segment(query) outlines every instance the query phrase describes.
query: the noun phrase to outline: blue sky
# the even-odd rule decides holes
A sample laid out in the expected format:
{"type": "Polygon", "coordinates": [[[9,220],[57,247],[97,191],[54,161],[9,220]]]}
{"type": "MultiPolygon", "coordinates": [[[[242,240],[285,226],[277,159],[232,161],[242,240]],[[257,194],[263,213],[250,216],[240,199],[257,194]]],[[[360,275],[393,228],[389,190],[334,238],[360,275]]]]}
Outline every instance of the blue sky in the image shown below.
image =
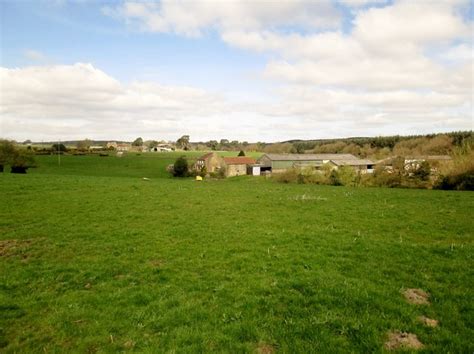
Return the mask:
{"type": "Polygon", "coordinates": [[[0,2],[1,18],[1,77],[0,136],[15,139],[132,139],[137,136],[152,139],[174,140],[186,133],[194,140],[221,139],[260,141],[399,134],[412,134],[473,129],[473,83],[472,2],[459,0],[422,1],[342,0],[312,2],[303,0],[212,2],[208,0],[190,2],[182,1],[133,2],[129,1],[4,1],[0,2]]]}

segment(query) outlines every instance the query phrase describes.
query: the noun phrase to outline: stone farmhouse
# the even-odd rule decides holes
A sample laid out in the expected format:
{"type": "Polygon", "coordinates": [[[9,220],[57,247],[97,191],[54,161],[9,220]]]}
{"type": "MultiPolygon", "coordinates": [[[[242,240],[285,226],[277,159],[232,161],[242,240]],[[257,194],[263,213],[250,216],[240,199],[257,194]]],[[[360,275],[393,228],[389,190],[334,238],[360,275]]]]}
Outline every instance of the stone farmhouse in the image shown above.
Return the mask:
{"type": "Polygon", "coordinates": [[[283,172],[291,168],[313,168],[315,171],[321,169],[323,165],[328,164],[334,169],[337,169],[343,166],[348,166],[361,173],[373,173],[375,163],[373,161],[366,159],[360,159],[351,154],[265,154],[256,162],[260,167],[261,172],[268,171],[272,173],[276,173],[283,172]]]}
{"type": "Polygon", "coordinates": [[[223,159],[223,158],[218,155],[218,154],[214,152],[210,152],[198,158],[193,168],[201,172],[204,167],[205,167],[207,173],[214,173],[218,171],[223,165],[224,164],[223,159]]]}

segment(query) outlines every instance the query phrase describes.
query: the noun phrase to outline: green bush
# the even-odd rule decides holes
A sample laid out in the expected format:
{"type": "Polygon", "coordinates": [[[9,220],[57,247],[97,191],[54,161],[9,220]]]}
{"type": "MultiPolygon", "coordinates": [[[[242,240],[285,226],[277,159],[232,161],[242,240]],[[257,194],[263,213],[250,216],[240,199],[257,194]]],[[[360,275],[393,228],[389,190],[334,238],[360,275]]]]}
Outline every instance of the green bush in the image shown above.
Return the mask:
{"type": "Polygon", "coordinates": [[[468,171],[458,174],[454,175],[442,176],[440,178],[437,182],[434,187],[435,189],[452,190],[465,190],[474,191],[474,170],[470,170],[472,171],[468,171]]]}
{"type": "Polygon", "coordinates": [[[281,173],[274,174],[273,177],[274,180],[281,183],[294,183],[298,182],[299,177],[299,173],[296,169],[292,168],[285,171],[281,173]]]}
{"type": "Polygon", "coordinates": [[[430,172],[431,174],[431,169],[430,164],[426,161],[422,161],[424,162],[421,162],[417,169],[413,172],[414,177],[421,180],[421,181],[425,181],[429,180],[430,172]]]}
{"type": "Polygon", "coordinates": [[[32,154],[31,150],[27,150],[19,149],[15,146],[13,142],[6,140],[0,140],[0,171],[4,171],[4,166],[7,165],[11,166],[11,173],[25,173],[28,168],[36,166],[34,158],[32,154]]]}
{"type": "Polygon", "coordinates": [[[402,174],[397,171],[387,171],[382,168],[377,168],[373,174],[371,179],[370,184],[374,186],[394,188],[402,186],[402,174]]]}
{"type": "Polygon", "coordinates": [[[329,176],[329,184],[335,186],[341,186],[342,184],[339,174],[337,170],[332,170],[329,176]]]}
{"type": "Polygon", "coordinates": [[[67,152],[67,148],[64,144],[60,143],[56,143],[52,145],[51,148],[52,151],[56,152],[60,151],[61,152],[67,152]]]}
{"type": "Polygon", "coordinates": [[[358,173],[352,168],[348,166],[343,166],[337,170],[337,174],[339,178],[339,181],[342,185],[347,186],[355,186],[359,184],[360,176],[360,174],[358,173]]]}
{"type": "Polygon", "coordinates": [[[185,177],[189,176],[189,169],[187,160],[184,156],[180,156],[175,162],[173,166],[173,170],[172,173],[174,177],[185,177]]]}

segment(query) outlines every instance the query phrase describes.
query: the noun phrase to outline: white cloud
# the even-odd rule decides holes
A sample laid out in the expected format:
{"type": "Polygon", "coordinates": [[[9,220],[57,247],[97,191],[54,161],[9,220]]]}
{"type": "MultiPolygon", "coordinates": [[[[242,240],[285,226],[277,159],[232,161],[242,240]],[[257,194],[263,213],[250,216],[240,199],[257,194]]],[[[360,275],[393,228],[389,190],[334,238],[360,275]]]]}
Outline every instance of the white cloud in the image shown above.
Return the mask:
{"type": "Polygon", "coordinates": [[[230,109],[223,98],[200,89],[189,87],[174,87],[144,82],[135,82],[128,85],[123,84],[90,64],[77,63],[72,65],[26,67],[21,69],[0,68],[0,89],[2,93],[0,101],[1,135],[5,136],[17,134],[34,136],[38,134],[38,128],[46,138],[59,133],[64,136],[80,137],[87,133],[106,137],[127,136],[131,126],[137,130],[146,131],[146,126],[153,125],[168,134],[172,131],[179,135],[178,127],[190,119],[201,119],[224,114],[230,109]]]}
{"type": "Polygon", "coordinates": [[[433,131],[473,129],[473,83],[472,24],[459,13],[459,7],[467,4],[462,1],[400,1],[390,4],[371,1],[341,1],[353,11],[353,27],[348,30],[339,26],[341,18],[331,3],[306,1],[274,1],[190,2],[165,0],[159,3],[131,2],[104,11],[146,31],[167,32],[187,36],[203,36],[209,31],[216,31],[229,46],[272,55],[260,77],[274,84],[273,101],[263,104],[247,100],[232,104],[223,96],[193,87],[171,87],[152,82],[136,82],[125,84],[89,64],[5,69],[0,70],[2,134],[20,138],[31,138],[40,131],[46,136],[90,137],[95,138],[131,138],[147,133],[154,138],[175,139],[185,133],[202,140],[225,138],[254,141],[363,135],[428,133],[433,131]]]}
{"type": "Polygon", "coordinates": [[[274,92],[274,102],[264,104],[248,101],[230,104],[223,96],[192,87],[173,87],[151,82],[134,82],[126,85],[90,64],[77,63],[73,65],[30,67],[19,69],[0,68],[0,89],[2,93],[0,100],[0,136],[23,140],[81,139],[86,137],[100,139],[132,139],[140,135],[146,138],[165,139],[175,139],[186,133],[196,140],[204,140],[224,138],[253,141],[271,141],[295,138],[315,138],[392,133],[413,133],[410,127],[417,127],[418,131],[428,132],[438,129],[469,129],[471,122],[469,115],[473,108],[468,98],[458,92],[414,92],[407,90],[372,92],[352,92],[342,89],[309,87],[305,85],[287,86],[274,92]]]}
{"type": "Polygon", "coordinates": [[[391,6],[380,8],[372,8],[359,13],[354,21],[355,25],[353,36],[358,40],[374,51],[398,48],[405,49],[405,45],[421,45],[431,43],[442,43],[460,37],[466,37],[470,36],[469,28],[455,12],[455,7],[446,2],[418,2],[403,0],[391,6]]]}
{"type": "Polygon", "coordinates": [[[143,31],[175,33],[188,36],[198,36],[210,29],[221,31],[240,29],[251,30],[284,26],[296,26],[300,28],[333,28],[338,26],[341,18],[338,12],[330,0],[321,0],[317,1],[303,0],[255,1],[240,0],[228,1],[217,1],[207,0],[195,1],[173,0],[163,0],[159,2],[140,2],[128,1],[116,8],[106,7],[102,10],[105,14],[125,20],[129,25],[136,25],[143,31]]]}

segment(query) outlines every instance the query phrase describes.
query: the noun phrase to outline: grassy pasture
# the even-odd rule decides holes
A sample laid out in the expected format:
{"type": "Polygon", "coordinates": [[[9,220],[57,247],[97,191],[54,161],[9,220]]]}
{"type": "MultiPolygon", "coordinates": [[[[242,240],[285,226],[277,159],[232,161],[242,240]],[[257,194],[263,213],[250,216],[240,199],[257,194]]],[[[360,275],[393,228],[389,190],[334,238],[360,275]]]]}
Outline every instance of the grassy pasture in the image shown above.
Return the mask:
{"type": "Polygon", "coordinates": [[[57,157],[39,156],[39,167],[24,175],[0,174],[0,352],[110,352],[125,351],[148,352],[272,352],[382,352],[388,330],[414,332],[424,344],[426,352],[461,353],[474,351],[473,265],[473,193],[420,190],[405,190],[276,184],[262,178],[244,177],[198,183],[189,179],[170,179],[162,169],[179,155],[144,154],[121,157],[61,156],[61,166],[57,167],[57,157]],[[399,294],[403,288],[422,288],[431,294],[431,305],[411,305],[399,294]],[[437,319],[441,324],[436,328],[425,327],[416,320],[421,315],[437,319]]]}
{"type": "MultiPolygon", "coordinates": [[[[78,156],[72,155],[60,155],[58,164],[58,155],[40,155],[35,157],[40,168],[34,169],[30,169],[28,173],[39,174],[48,174],[71,175],[94,176],[129,177],[170,178],[169,174],[166,170],[167,166],[174,163],[178,157],[185,155],[191,165],[199,157],[207,152],[191,152],[148,153],[126,153],[120,158],[115,156],[115,152],[107,152],[111,155],[107,157],[101,157],[97,155],[99,154],[78,156]]],[[[216,152],[223,156],[237,156],[238,152],[232,151],[216,152]]],[[[250,152],[246,155],[256,158],[261,157],[261,153],[250,152]]]]}

